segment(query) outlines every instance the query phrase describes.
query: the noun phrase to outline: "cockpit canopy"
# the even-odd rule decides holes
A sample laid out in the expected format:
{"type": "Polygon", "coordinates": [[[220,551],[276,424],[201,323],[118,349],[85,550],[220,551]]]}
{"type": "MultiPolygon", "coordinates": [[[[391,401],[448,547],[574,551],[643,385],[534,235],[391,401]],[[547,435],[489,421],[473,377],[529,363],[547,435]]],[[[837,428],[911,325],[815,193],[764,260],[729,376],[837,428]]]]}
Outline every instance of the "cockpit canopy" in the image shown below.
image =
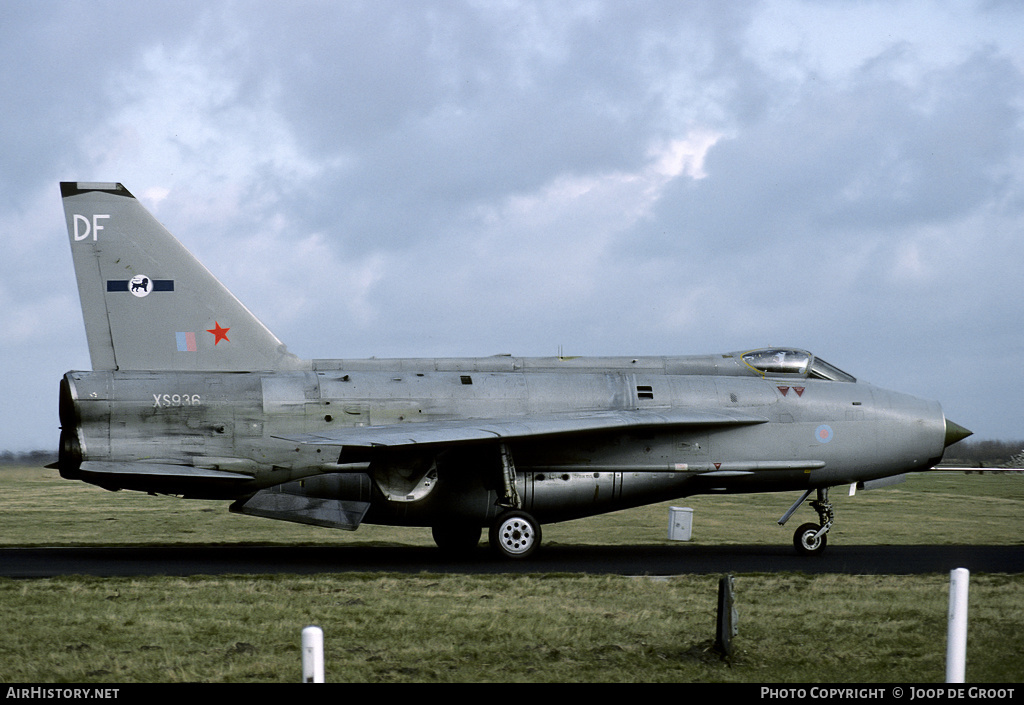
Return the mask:
{"type": "Polygon", "coordinates": [[[761,375],[800,375],[805,377],[844,382],[857,382],[854,377],[803,350],[786,348],[767,348],[749,352],[742,355],[743,361],[761,375]]]}

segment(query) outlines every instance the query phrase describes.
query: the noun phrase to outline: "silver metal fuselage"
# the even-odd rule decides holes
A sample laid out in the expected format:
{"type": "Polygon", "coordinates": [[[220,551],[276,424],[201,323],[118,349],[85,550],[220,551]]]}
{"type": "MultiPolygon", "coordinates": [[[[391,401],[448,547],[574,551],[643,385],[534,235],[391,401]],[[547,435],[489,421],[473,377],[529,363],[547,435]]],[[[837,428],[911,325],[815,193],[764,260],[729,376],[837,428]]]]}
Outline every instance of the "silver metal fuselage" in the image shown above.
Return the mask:
{"type": "Polygon", "coordinates": [[[295,443],[294,436],[349,427],[386,426],[457,419],[522,418],[571,412],[692,409],[742,413],[755,421],[743,424],[678,425],[533,437],[508,441],[521,507],[546,524],[695,494],[803,490],[877,479],[930,468],[942,458],[947,425],[939,404],[866,384],[813,378],[803,374],[763,374],[744,363],[738,354],[679,357],[623,358],[521,358],[314,360],[304,370],[259,372],[69,371],[61,385],[62,474],[112,489],[128,489],[206,498],[236,499],[282,483],[301,480],[308,494],[370,503],[365,522],[430,526],[441,520],[486,524],[501,510],[496,500],[502,491],[493,442],[384,451],[295,443]]]}

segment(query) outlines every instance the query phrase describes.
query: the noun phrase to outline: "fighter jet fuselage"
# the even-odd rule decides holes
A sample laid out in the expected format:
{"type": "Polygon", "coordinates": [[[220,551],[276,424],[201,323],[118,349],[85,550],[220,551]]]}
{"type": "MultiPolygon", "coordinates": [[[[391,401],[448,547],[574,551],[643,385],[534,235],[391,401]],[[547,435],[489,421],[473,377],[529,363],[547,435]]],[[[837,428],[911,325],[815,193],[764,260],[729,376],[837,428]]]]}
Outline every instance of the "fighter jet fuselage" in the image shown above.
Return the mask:
{"type": "Polygon", "coordinates": [[[401,424],[412,437],[419,422],[473,421],[485,429],[489,420],[610,412],[638,418],[638,425],[613,432],[603,429],[508,440],[521,506],[544,524],[698,493],[794,490],[848,484],[932,467],[942,457],[946,428],[940,405],[859,382],[810,379],[803,375],[760,376],[738,353],[704,357],[587,359],[512,358],[315,361],[310,371],[225,373],[100,371],[68,373],[62,388],[62,407],[74,415],[62,425],[79,430],[66,453],[88,459],[83,477],[103,486],[208,498],[234,498],[293,480],[334,473],[347,498],[372,503],[365,521],[431,526],[438,514],[486,523],[501,509],[500,436],[462,443],[457,449],[427,442],[390,448],[388,443],[329,446],[314,443],[321,433],[401,424]],[[700,420],[668,426],[653,421],[691,410],[700,420]],[[436,479],[412,492],[435,463],[436,479]]]}
{"type": "Polygon", "coordinates": [[[62,190],[94,370],[67,372],[60,385],[61,475],[106,487],[232,501],[233,512],[352,530],[363,522],[432,527],[439,545],[469,547],[490,526],[490,540],[506,557],[527,557],[538,545],[541,525],[695,494],[776,491],[805,492],[782,521],[814,490],[820,525],[802,525],[793,541],[801,552],[819,552],[834,518],[826,491],[836,485],[873,483],[934,467],[948,445],[970,433],[945,419],[939,404],[869,385],[800,349],[779,347],[724,354],[675,357],[386,359],[305,361],[293,355],[119,185],[66,183],[62,190]]]}

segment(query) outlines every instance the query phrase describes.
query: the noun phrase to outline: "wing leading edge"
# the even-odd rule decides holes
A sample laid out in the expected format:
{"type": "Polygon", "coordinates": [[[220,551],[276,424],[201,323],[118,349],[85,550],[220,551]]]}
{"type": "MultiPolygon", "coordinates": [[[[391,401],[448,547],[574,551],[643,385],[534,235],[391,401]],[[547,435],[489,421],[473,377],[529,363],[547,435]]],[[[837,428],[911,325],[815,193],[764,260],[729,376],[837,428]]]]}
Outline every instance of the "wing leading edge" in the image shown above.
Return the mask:
{"type": "Polygon", "coordinates": [[[735,413],[677,409],[658,410],[629,410],[584,412],[498,419],[463,419],[355,427],[278,437],[292,442],[311,445],[363,447],[394,447],[443,444],[449,445],[498,440],[510,440],[603,431],[618,431],[689,426],[734,426],[758,424],[768,422],[764,417],[735,413]]]}

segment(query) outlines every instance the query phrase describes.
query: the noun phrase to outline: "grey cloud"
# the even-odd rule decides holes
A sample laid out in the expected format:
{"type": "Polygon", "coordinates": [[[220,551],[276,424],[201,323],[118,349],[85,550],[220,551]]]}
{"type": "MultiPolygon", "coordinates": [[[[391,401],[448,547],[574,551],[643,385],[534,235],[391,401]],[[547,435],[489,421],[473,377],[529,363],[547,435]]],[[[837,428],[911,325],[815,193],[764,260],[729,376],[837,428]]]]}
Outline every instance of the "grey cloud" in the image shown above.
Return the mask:
{"type": "Polygon", "coordinates": [[[1017,6],[902,4],[929,24],[890,38],[877,30],[874,6],[786,4],[793,37],[814,37],[814,47],[764,41],[791,29],[773,24],[776,4],[701,2],[444,2],[155,3],[99,2],[15,3],[5,9],[0,38],[5,101],[0,225],[7,249],[0,288],[8,329],[4,391],[27,401],[0,419],[0,446],[45,445],[56,438],[56,381],[66,369],[87,364],[56,186],[61,178],[120,179],[136,193],[166,189],[166,197],[150,199],[158,216],[297,352],[308,355],[551,353],[561,343],[575,354],[678,354],[773,343],[802,345],[871,380],[948,401],[957,418],[986,437],[1016,433],[1006,409],[1024,390],[997,370],[1023,354],[1022,305],[1011,286],[1021,259],[1023,56],[1002,28],[1020,22],[1017,6]],[[653,184],[641,181],[662,148],[694,130],[721,135],[706,157],[704,179],[683,173],[653,184]],[[954,382],[945,372],[954,360],[987,356],[993,364],[966,366],[954,382]],[[333,286],[324,294],[303,288],[307,268],[333,286]],[[65,281],[51,289],[44,283],[62,271],[65,281]],[[990,399],[1002,383],[1005,399],[990,399]]]}

